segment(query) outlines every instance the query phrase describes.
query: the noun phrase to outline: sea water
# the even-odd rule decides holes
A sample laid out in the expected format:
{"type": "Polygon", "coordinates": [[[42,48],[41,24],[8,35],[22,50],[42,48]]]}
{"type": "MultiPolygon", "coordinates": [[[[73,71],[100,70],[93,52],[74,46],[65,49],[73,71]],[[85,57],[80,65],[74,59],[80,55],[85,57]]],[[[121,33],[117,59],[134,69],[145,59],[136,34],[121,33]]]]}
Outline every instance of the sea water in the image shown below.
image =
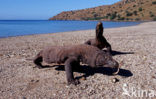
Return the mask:
{"type": "MultiPolygon", "coordinates": [[[[0,23],[0,38],[16,36],[30,35],[37,34],[55,33],[70,31],[85,30],[91,29],[95,29],[96,25],[99,22],[97,21],[57,21],[39,20],[1,20],[0,23]]],[[[103,24],[104,28],[111,28],[127,26],[131,26],[136,25],[142,23],[140,22],[115,22],[103,21],[103,24]]]]}

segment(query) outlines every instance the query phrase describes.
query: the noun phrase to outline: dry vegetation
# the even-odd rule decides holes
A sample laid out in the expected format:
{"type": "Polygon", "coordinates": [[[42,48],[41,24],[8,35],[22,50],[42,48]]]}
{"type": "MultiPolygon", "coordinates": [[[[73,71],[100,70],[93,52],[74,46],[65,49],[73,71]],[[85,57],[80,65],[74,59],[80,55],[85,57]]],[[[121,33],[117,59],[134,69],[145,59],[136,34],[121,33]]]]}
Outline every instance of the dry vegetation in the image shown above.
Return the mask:
{"type": "Polygon", "coordinates": [[[80,10],[72,11],[63,12],[49,19],[50,20],[104,20],[121,21],[137,21],[142,20],[147,21],[152,20],[156,20],[156,0],[123,0],[119,2],[112,5],[102,6],[80,10]]]}

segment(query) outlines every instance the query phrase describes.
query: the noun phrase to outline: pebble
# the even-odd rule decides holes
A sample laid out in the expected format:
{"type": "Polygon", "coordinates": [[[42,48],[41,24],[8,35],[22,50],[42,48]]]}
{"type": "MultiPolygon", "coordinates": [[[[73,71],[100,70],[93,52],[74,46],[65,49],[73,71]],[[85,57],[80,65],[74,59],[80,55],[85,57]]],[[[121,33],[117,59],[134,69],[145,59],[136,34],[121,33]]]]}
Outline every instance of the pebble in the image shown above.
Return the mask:
{"type": "Polygon", "coordinates": [[[119,82],[119,79],[118,78],[114,78],[113,77],[112,82],[115,83],[119,82]]]}
{"type": "Polygon", "coordinates": [[[82,78],[79,79],[81,80],[86,80],[86,77],[82,77],[82,78]]]}
{"type": "Polygon", "coordinates": [[[0,56],[3,56],[3,54],[0,54],[0,56]]]}
{"type": "MultiPolygon", "coordinates": [[[[22,37],[27,39],[30,41],[30,45],[29,45],[31,49],[27,48],[28,46],[25,41],[20,39],[10,38],[2,40],[4,43],[2,44],[0,39],[0,45],[5,45],[0,47],[0,50],[6,49],[7,50],[0,53],[0,76],[1,74],[0,80],[3,85],[2,85],[0,90],[2,94],[0,97],[4,99],[20,95],[22,99],[24,96],[29,99],[30,98],[53,98],[57,99],[62,97],[67,99],[71,98],[72,99],[83,99],[81,98],[87,99],[91,98],[92,99],[113,99],[111,98],[125,99],[127,96],[122,95],[124,85],[126,84],[126,89],[134,87],[135,89],[140,88],[140,90],[151,90],[151,89],[155,90],[156,71],[155,67],[156,65],[155,58],[156,46],[151,47],[150,44],[154,45],[156,40],[155,31],[155,22],[153,25],[145,27],[141,30],[141,25],[139,25],[139,31],[137,28],[131,27],[128,28],[126,27],[118,29],[109,29],[105,31],[106,37],[108,36],[111,39],[107,40],[112,44],[114,50],[124,52],[136,52],[133,54],[114,55],[113,58],[120,63],[122,69],[120,73],[121,74],[125,75],[125,73],[132,72],[133,76],[128,77],[120,75],[114,76],[102,75],[102,73],[95,73],[94,75],[90,75],[86,78],[82,76],[85,72],[81,74],[80,83],[78,86],[73,85],[67,86],[66,79],[65,71],[58,71],[54,68],[50,69],[41,69],[35,68],[33,71],[33,66],[35,66],[32,60],[25,62],[18,59],[25,59],[29,58],[32,59],[41,49],[50,44],[54,45],[58,44],[59,45],[63,44],[68,45],[74,45],[74,43],[70,41],[71,37],[66,36],[64,37],[63,33],[49,37],[49,36],[35,36],[35,38],[30,36],[22,37]],[[22,90],[27,88],[27,80],[30,85],[34,85],[34,89],[27,91],[22,90]],[[10,42],[14,39],[16,40],[14,42],[20,43],[18,47],[14,46],[13,42],[10,42]],[[60,42],[56,40],[59,36],[63,40],[60,42]],[[150,32],[146,33],[146,30],[150,30],[150,32]],[[144,40],[140,40],[143,36],[144,40]],[[145,87],[139,87],[143,85],[145,87]],[[27,66],[32,66],[32,68],[27,66]],[[131,33],[128,32],[131,31],[131,33]],[[11,59],[8,58],[11,57],[11,59]]],[[[81,44],[82,43],[90,38],[95,38],[95,31],[91,32],[92,31],[82,32],[81,30],[80,34],[74,32],[69,34],[73,36],[72,34],[79,35],[83,34],[81,38],[79,36],[78,38],[81,44]]],[[[73,75],[76,77],[80,75],[79,71],[77,75],[73,75]]],[[[76,44],[78,42],[76,38],[76,44]]],[[[64,33],[67,35],[68,33],[64,33]]],[[[87,71],[88,72],[92,71],[87,71]]]]}

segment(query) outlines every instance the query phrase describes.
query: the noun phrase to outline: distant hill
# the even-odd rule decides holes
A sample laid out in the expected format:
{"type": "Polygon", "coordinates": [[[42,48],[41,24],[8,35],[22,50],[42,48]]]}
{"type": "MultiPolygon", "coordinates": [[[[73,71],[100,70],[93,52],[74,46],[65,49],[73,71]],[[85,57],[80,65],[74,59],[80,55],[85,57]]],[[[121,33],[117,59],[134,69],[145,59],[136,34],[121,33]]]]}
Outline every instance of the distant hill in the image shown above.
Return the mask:
{"type": "Polygon", "coordinates": [[[62,12],[55,16],[54,16],[48,20],[94,20],[115,21],[141,21],[139,20],[145,21],[156,20],[156,0],[121,0],[121,1],[116,3],[112,5],[108,5],[100,6],[92,8],[85,9],[79,10],[70,11],[62,12]]]}

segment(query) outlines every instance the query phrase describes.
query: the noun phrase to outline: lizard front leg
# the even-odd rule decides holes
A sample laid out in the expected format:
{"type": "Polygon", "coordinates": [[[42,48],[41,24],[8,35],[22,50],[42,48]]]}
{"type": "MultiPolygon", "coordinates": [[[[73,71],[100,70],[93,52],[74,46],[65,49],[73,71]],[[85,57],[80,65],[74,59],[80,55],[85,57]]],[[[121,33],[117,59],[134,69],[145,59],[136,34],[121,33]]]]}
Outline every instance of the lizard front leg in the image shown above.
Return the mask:
{"type": "Polygon", "coordinates": [[[72,58],[68,58],[65,63],[65,68],[67,80],[68,84],[72,84],[76,85],[79,84],[79,81],[74,79],[73,71],[73,67],[76,63],[77,64],[78,61],[76,57],[70,57],[72,58]]]}

